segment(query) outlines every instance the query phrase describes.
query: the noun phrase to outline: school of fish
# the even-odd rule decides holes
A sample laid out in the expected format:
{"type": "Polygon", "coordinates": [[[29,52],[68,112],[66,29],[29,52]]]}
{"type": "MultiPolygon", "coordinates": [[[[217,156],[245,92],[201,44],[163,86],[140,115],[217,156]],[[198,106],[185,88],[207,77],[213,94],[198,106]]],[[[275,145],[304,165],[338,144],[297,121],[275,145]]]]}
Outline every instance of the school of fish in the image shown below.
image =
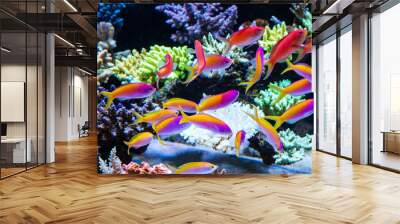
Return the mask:
{"type": "MultiPolygon", "coordinates": [[[[233,133],[229,125],[220,118],[209,115],[205,111],[221,109],[235,102],[240,94],[238,90],[233,89],[214,95],[206,96],[198,103],[191,100],[180,98],[172,98],[162,103],[162,109],[147,113],[142,115],[133,111],[136,118],[135,124],[144,123],[150,124],[155,134],[148,132],[138,133],[128,141],[124,142],[128,148],[128,155],[131,148],[136,149],[150,144],[155,136],[161,144],[165,144],[161,138],[178,134],[193,125],[199,128],[205,129],[216,134],[232,137],[233,133]]],[[[312,44],[311,38],[307,38],[307,29],[297,29],[289,33],[276,43],[266,61],[263,48],[257,47],[255,58],[255,69],[249,81],[242,82],[238,85],[244,85],[246,94],[256,83],[260,81],[267,65],[265,79],[269,78],[277,63],[286,62],[288,66],[281,74],[292,71],[303,78],[284,88],[276,86],[271,87],[280,94],[273,104],[277,104],[287,95],[297,96],[312,92],[312,78],[311,67],[305,63],[296,63],[311,52],[312,44]],[[288,59],[294,53],[298,53],[294,65],[288,59]]],[[[311,115],[314,107],[314,99],[307,99],[293,106],[279,116],[273,116],[259,117],[258,109],[254,106],[254,114],[245,113],[258,125],[260,132],[264,134],[266,141],[278,152],[283,152],[284,148],[277,130],[284,122],[292,124],[311,115]],[[274,126],[267,120],[275,121],[274,126]]],[[[158,69],[157,76],[156,88],[147,83],[132,83],[124,85],[111,92],[101,92],[100,94],[107,97],[106,110],[110,107],[115,99],[122,100],[138,99],[150,97],[159,87],[159,81],[168,77],[174,70],[175,66],[171,54],[165,54],[165,64],[158,69]]],[[[194,47],[197,60],[193,66],[188,69],[190,73],[184,83],[188,85],[204,72],[228,69],[234,63],[230,58],[223,55],[206,55],[200,41],[195,39],[194,47]]],[[[256,44],[264,32],[264,28],[254,24],[249,26],[244,26],[232,34],[229,39],[216,37],[226,43],[226,48],[223,54],[227,54],[233,47],[244,47],[256,44]]],[[[175,174],[208,174],[216,172],[218,166],[207,162],[190,162],[177,167],[175,174]]],[[[240,156],[240,150],[246,139],[246,133],[242,129],[234,135],[234,143],[236,151],[236,156],[240,156]]]]}

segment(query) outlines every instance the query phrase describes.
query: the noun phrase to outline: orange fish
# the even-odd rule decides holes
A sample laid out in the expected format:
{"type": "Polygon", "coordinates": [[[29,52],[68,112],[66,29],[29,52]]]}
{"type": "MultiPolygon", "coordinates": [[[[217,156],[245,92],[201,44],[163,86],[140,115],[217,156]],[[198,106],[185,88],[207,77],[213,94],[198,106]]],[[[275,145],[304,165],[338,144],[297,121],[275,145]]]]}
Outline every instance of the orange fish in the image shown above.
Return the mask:
{"type": "Polygon", "coordinates": [[[189,123],[198,127],[204,129],[211,131],[218,134],[227,135],[232,135],[232,131],[230,127],[223,121],[217,118],[207,114],[201,113],[190,116],[186,115],[182,110],[181,113],[183,118],[180,120],[179,124],[189,123]]]}
{"type": "Polygon", "coordinates": [[[297,59],[293,62],[296,63],[302,59],[303,59],[305,55],[311,53],[312,51],[312,40],[313,39],[309,38],[304,45],[304,47],[300,49],[299,49],[297,58],[295,58],[297,59]]]}
{"type": "Polygon", "coordinates": [[[152,95],[156,90],[152,85],[145,83],[131,83],[119,87],[113,91],[111,92],[101,92],[100,94],[107,97],[108,99],[105,109],[108,109],[111,105],[113,101],[115,98],[123,100],[145,98],[152,95]]]}
{"type": "Polygon", "coordinates": [[[287,63],[288,67],[280,74],[283,74],[287,72],[292,70],[298,74],[299,75],[306,79],[310,82],[312,82],[312,68],[308,65],[304,63],[293,64],[288,60],[287,59],[287,63]]]}
{"type": "Polygon", "coordinates": [[[218,167],[219,166],[206,162],[189,162],[178,167],[176,171],[174,172],[177,174],[211,174],[215,173],[218,167]]]}
{"type": "Polygon", "coordinates": [[[171,117],[175,117],[177,116],[177,112],[173,110],[161,109],[163,110],[159,110],[147,113],[143,115],[143,116],[134,111],[133,112],[137,119],[136,120],[134,124],[136,124],[144,122],[152,124],[152,123],[156,123],[171,117]]]}
{"type": "Polygon", "coordinates": [[[238,97],[239,95],[239,91],[235,90],[230,90],[223,93],[217,95],[209,96],[203,99],[199,104],[197,108],[198,113],[199,112],[209,110],[214,110],[225,107],[229,105],[235,101],[238,97]]]}
{"type": "Polygon", "coordinates": [[[265,64],[264,53],[263,48],[259,47],[256,52],[256,60],[255,71],[250,81],[240,83],[239,85],[246,85],[246,89],[245,92],[247,93],[250,88],[261,79],[262,74],[264,70],[264,62],[265,64]]]}
{"type": "Polygon", "coordinates": [[[180,98],[172,98],[167,101],[163,103],[163,108],[166,108],[177,111],[182,110],[185,112],[192,113],[198,112],[197,111],[197,109],[196,109],[198,105],[195,102],[188,100],[180,98]]]}
{"type": "Polygon", "coordinates": [[[129,142],[125,141],[124,142],[128,147],[128,153],[129,155],[129,150],[130,148],[134,148],[136,149],[144,146],[149,145],[153,138],[153,134],[149,132],[143,132],[137,134],[130,139],[129,142]]]}
{"type": "Polygon", "coordinates": [[[257,43],[257,42],[262,36],[264,32],[264,27],[260,27],[253,25],[252,26],[246,27],[235,32],[231,35],[229,39],[226,39],[219,37],[218,38],[226,43],[227,47],[224,53],[224,54],[228,53],[230,49],[234,46],[244,47],[247,46],[257,43]]]}
{"type": "Polygon", "coordinates": [[[292,124],[296,122],[313,114],[314,108],[314,101],[313,99],[310,99],[303,101],[295,105],[290,108],[280,116],[266,116],[266,119],[268,119],[276,121],[274,128],[277,129],[285,122],[287,122],[290,124],[292,124]]]}
{"type": "Polygon", "coordinates": [[[159,87],[159,80],[165,78],[166,78],[173,72],[174,66],[173,60],[171,55],[170,54],[166,54],[165,57],[165,61],[166,61],[165,65],[161,67],[157,73],[158,78],[157,81],[157,90],[159,87]]]}
{"type": "Polygon", "coordinates": [[[273,85],[271,85],[271,88],[274,89],[280,93],[278,97],[272,104],[273,105],[274,105],[280,102],[280,100],[284,98],[287,94],[289,94],[293,96],[299,96],[312,92],[312,84],[306,79],[301,79],[284,88],[281,88],[277,86],[273,85]]]}
{"type": "Polygon", "coordinates": [[[253,115],[246,112],[243,113],[245,113],[257,123],[260,129],[260,130],[266,137],[267,142],[275,149],[273,150],[278,150],[279,152],[283,152],[283,144],[278,133],[274,128],[268,121],[264,119],[259,117],[257,108],[255,106],[255,114],[253,115]]]}
{"type": "Polygon", "coordinates": [[[273,48],[270,54],[269,60],[267,62],[268,69],[265,78],[266,79],[269,77],[272,72],[275,65],[275,64],[286,60],[289,56],[300,48],[302,47],[302,43],[303,43],[307,35],[307,30],[303,29],[299,29],[291,32],[281,39],[273,48]]]}
{"type": "Polygon", "coordinates": [[[241,130],[239,131],[238,131],[235,137],[235,143],[236,155],[238,158],[240,151],[241,145],[242,145],[245,139],[246,134],[245,131],[241,130]]]}

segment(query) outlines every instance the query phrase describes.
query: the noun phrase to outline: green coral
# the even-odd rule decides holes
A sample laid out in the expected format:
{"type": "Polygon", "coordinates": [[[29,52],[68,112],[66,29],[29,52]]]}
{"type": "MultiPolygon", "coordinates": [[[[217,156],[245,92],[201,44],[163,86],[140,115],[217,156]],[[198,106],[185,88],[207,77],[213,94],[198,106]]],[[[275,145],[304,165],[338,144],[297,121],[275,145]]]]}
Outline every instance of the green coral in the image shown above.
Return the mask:
{"type": "Polygon", "coordinates": [[[303,159],[306,151],[310,151],[312,148],[312,136],[307,134],[303,137],[296,135],[291,129],[285,129],[287,130],[280,131],[279,134],[285,150],[281,153],[277,152],[274,156],[275,164],[282,165],[286,165],[294,163],[299,161],[303,159]]]}
{"type": "Polygon", "coordinates": [[[187,67],[191,65],[193,61],[193,50],[186,46],[178,47],[169,47],[157,45],[152,45],[149,50],[143,48],[140,53],[136,50],[132,50],[128,56],[120,58],[115,60],[115,65],[112,71],[118,76],[123,79],[131,76],[131,79],[143,82],[152,83],[156,82],[156,73],[160,67],[164,65],[165,61],[165,56],[167,53],[171,55],[176,66],[175,70],[173,72],[166,80],[171,80],[176,79],[185,80],[187,76],[187,67]]]}
{"type": "Polygon", "coordinates": [[[278,115],[278,116],[282,114],[288,109],[299,102],[305,98],[302,96],[295,96],[287,95],[281,100],[277,104],[273,105],[272,104],[278,97],[279,96],[279,92],[271,87],[271,85],[280,86],[278,87],[284,88],[290,85],[291,83],[289,80],[285,79],[278,82],[270,83],[268,89],[260,91],[259,96],[254,99],[255,104],[261,108],[266,115],[278,115]]]}
{"type": "MultiPolygon", "coordinates": [[[[208,35],[202,37],[202,43],[205,53],[208,54],[214,54],[223,55],[225,50],[226,50],[226,45],[225,43],[214,38],[212,34],[208,32],[208,35]]],[[[247,58],[247,54],[242,48],[234,47],[228,52],[226,56],[233,60],[233,64],[240,63],[248,63],[249,61],[247,58]]],[[[229,36],[226,37],[229,38],[229,36]]]]}
{"type": "Polygon", "coordinates": [[[268,57],[276,43],[280,40],[286,35],[288,34],[287,28],[285,22],[283,22],[275,25],[270,29],[268,25],[265,28],[264,34],[263,34],[262,38],[258,41],[259,45],[263,48],[265,52],[265,56],[268,57]]]}
{"type": "Polygon", "coordinates": [[[306,4],[293,4],[290,10],[296,17],[300,22],[301,24],[296,26],[296,27],[301,29],[306,28],[309,33],[313,32],[312,31],[312,15],[309,8],[306,4]]]}

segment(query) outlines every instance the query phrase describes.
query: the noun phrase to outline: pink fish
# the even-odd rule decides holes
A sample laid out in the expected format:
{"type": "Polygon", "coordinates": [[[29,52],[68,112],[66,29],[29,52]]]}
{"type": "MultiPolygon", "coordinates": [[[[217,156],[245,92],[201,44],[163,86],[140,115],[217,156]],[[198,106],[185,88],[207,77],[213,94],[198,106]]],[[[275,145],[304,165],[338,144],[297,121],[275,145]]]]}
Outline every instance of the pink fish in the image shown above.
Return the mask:
{"type": "Polygon", "coordinates": [[[311,66],[308,65],[304,63],[293,64],[288,60],[287,59],[287,63],[288,67],[280,74],[283,74],[291,70],[295,72],[299,75],[306,79],[310,82],[312,82],[312,70],[311,66]]]}
{"type": "Polygon", "coordinates": [[[280,100],[284,98],[287,94],[294,96],[299,96],[312,92],[312,84],[306,79],[301,79],[284,88],[281,88],[277,86],[273,85],[271,85],[271,88],[274,89],[280,93],[278,97],[272,104],[273,105],[274,105],[280,102],[280,100]]]}
{"type": "Polygon", "coordinates": [[[271,74],[276,63],[282,62],[286,60],[289,56],[300,48],[302,47],[302,43],[303,43],[307,35],[307,30],[303,29],[300,29],[293,31],[288,34],[279,41],[273,48],[270,54],[269,60],[267,61],[268,69],[265,79],[267,79],[270,75],[271,74]]]}
{"type": "Polygon", "coordinates": [[[220,39],[226,43],[227,47],[224,53],[225,54],[234,46],[244,47],[247,46],[257,43],[257,42],[262,36],[264,32],[264,28],[253,25],[248,27],[247,27],[235,32],[231,35],[229,39],[225,39],[220,37],[217,38],[220,39]]]}
{"type": "Polygon", "coordinates": [[[253,115],[246,112],[243,113],[245,113],[257,123],[259,127],[261,132],[265,135],[267,142],[275,149],[273,150],[278,150],[279,152],[283,152],[283,144],[278,133],[274,128],[268,121],[264,119],[259,117],[257,108],[255,108],[255,114],[253,115]]]}
{"type": "Polygon", "coordinates": [[[205,55],[204,50],[200,41],[199,40],[195,40],[195,51],[197,60],[197,64],[198,64],[196,72],[197,76],[201,74],[206,66],[206,59],[205,55]]]}
{"type": "Polygon", "coordinates": [[[174,172],[177,174],[211,174],[215,173],[218,167],[219,166],[206,162],[189,162],[178,167],[176,171],[174,172]]]}
{"type": "Polygon", "coordinates": [[[177,111],[182,110],[185,112],[193,113],[197,112],[197,105],[195,102],[188,100],[180,98],[172,98],[163,103],[163,108],[166,108],[177,111]]]}
{"type": "Polygon", "coordinates": [[[159,122],[160,123],[154,124],[153,122],[153,129],[156,133],[158,139],[161,144],[163,144],[163,142],[160,137],[161,136],[169,136],[177,134],[190,127],[190,123],[180,123],[182,119],[182,116],[178,116],[176,117],[171,117],[159,122]]]}
{"type": "Polygon", "coordinates": [[[147,145],[151,142],[153,138],[153,134],[149,132],[143,132],[137,134],[130,139],[129,142],[124,141],[124,142],[128,147],[128,153],[129,155],[129,150],[130,148],[134,148],[136,149],[147,145]]]}
{"type": "Polygon", "coordinates": [[[189,123],[201,128],[211,131],[218,134],[227,135],[232,135],[232,131],[230,127],[223,121],[217,118],[207,114],[201,113],[190,116],[186,115],[182,110],[181,112],[183,117],[181,121],[180,120],[180,124],[189,123]]]}
{"type": "Polygon", "coordinates": [[[158,78],[157,81],[157,88],[159,88],[159,80],[165,78],[166,78],[173,72],[174,66],[173,60],[171,55],[170,54],[166,54],[165,57],[165,61],[166,61],[164,66],[160,68],[158,72],[157,73],[158,78]]]}
{"type": "Polygon", "coordinates": [[[262,74],[264,70],[265,59],[264,58],[264,53],[263,48],[259,47],[256,52],[256,62],[255,71],[252,76],[251,80],[248,80],[250,81],[240,83],[239,85],[246,85],[246,89],[245,92],[247,93],[250,88],[261,79],[262,74]]]}
{"type": "Polygon", "coordinates": [[[290,108],[280,116],[266,116],[267,119],[274,120],[275,122],[274,128],[277,129],[285,122],[287,122],[290,124],[292,124],[313,114],[314,110],[314,101],[313,99],[309,99],[304,101],[303,101],[295,105],[290,108]]]}
{"type": "Polygon", "coordinates": [[[236,155],[238,158],[240,151],[240,149],[242,145],[245,140],[246,133],[244,132],[246,131],[241,130],[239,131],[238,131],[235,137],[235,143],[236,155]]]}
{"type": "Polygon", "coordinates": [[[304,57],[306,54],[310,54],[312,51],[312,40],[310,37],[305,43],[303,48],[299,49],[297,58],[296,59],[294,62],[296,63],[297,62],[304,58],[304,57]]]}
{"type": "MultiPolygon", "coordinates": [[[[213,54],[215,55],[210,55],[206,56],[206,65],[204,68],[202,72],[207,72],[221,70],[225,69],[231,66],[233,61],[230,58],[220,55],[213,54]]],[[[198,63],[197,63],[192,67],[188,69],[191,71],[186,81],[183,83],[188,84],[198,77],[200,74],[195,72],[198,70],[198,63]]]]}
{"type": "Polygon", "coordinates": [[[113,91],[111,92],[101,92],[100,94],[107,97],[108,99],[107,103],[105,108],[108,109],[111,105],[114,99],[126,100],[131,99],[136,99],[145,98],[152,95],[156,90],[152,85],[145,83],[131,83],[119,87],[113,91]]]}
{"type": "Polygon", "coordinates": [[[208,96],[201,101],[198,106],[197,109],[198,112],[209,110],[214,110],[222,108],[227,106],[234,102],[238,98],[239,94],[239,91],[235,90],[230,90],[223,93],[217,95],[209,96],[208,96]]]}

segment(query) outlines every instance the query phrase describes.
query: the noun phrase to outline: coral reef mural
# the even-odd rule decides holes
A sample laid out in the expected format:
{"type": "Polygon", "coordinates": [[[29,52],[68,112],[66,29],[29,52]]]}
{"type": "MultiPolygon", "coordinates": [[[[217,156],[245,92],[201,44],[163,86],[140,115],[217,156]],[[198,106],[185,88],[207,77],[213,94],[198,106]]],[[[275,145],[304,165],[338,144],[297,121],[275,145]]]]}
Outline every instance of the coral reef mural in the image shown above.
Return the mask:
{"type": "Polygon", "coordinates": [[[165,4],[99,3],[97,31],[98,38],[97,69],[98,82],[97,93],[98,172],[102,174],[162,175],[181,174],[212,174],[219,175],[252,173],[275,174],[287,174],[310,173],[313,129],[313,101],[310,47],[311,39],[311,15],[307,4],[270,5],[266,4],[175,3],[165,4]],[[136,31],[134,35],[127,29],[139,24],[149,23],[136,31]],[[151,20],[158,20],[162,26],[153,27],[151,20]],[[139,14],[131,15],[129,9],[135,9],[139,14]]]}

